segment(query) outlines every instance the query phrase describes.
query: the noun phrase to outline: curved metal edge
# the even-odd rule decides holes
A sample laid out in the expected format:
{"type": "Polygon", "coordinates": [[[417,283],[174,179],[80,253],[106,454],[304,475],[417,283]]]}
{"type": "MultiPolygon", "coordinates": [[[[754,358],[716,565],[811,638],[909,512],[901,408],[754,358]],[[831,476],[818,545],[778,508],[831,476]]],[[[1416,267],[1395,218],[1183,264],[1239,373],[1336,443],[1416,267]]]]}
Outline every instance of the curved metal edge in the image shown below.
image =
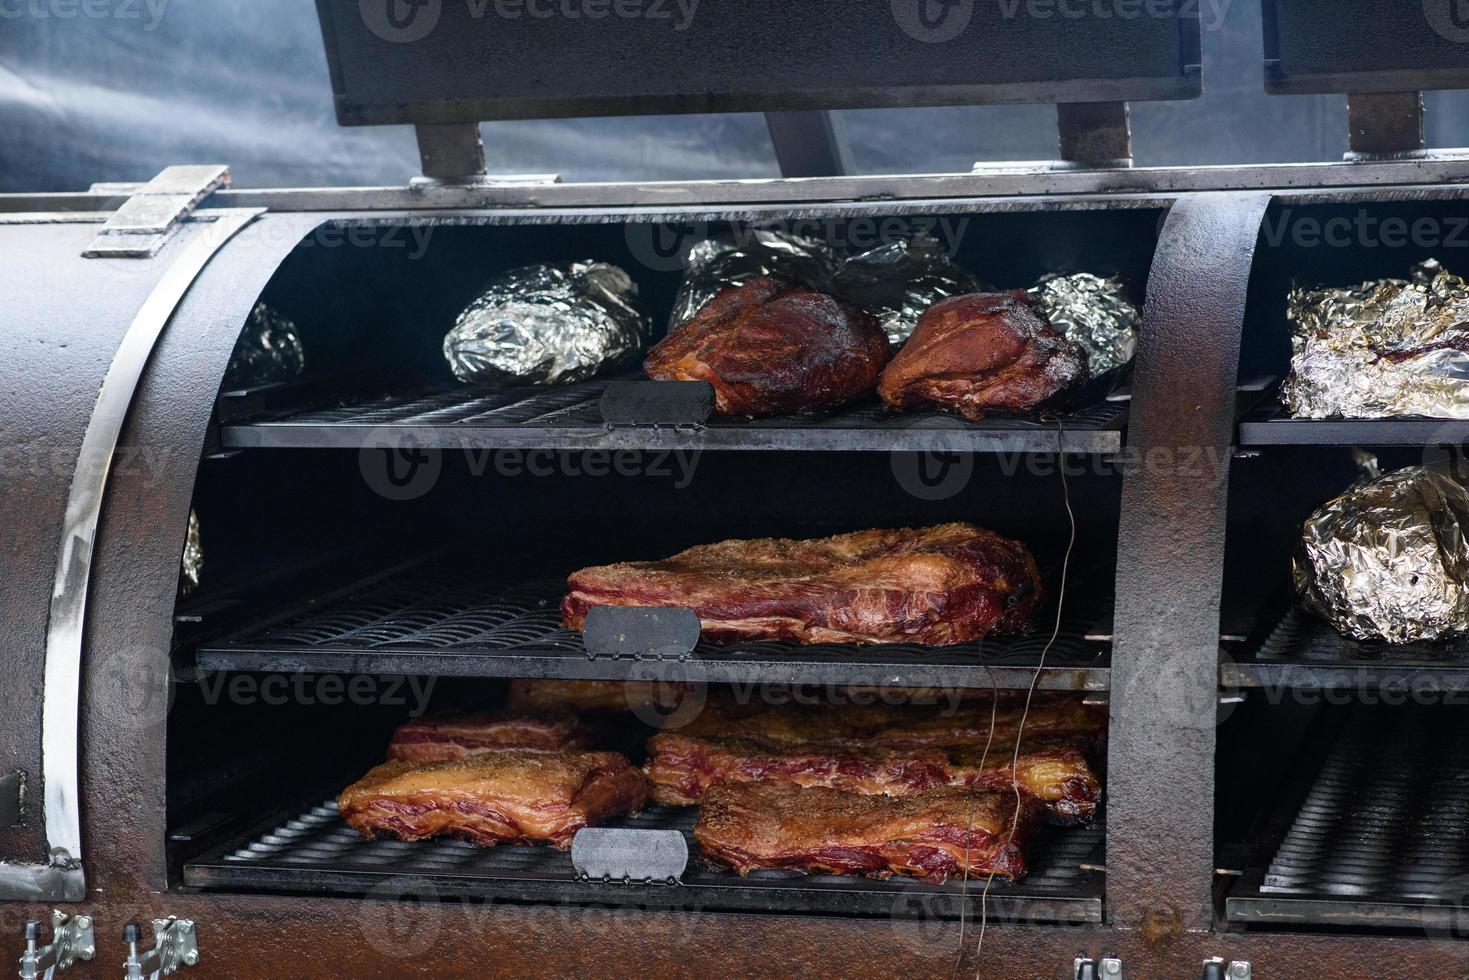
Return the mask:
{"type": "Polygon", "coordinates": [[[84,895],[80,810],[79,757],[80,687],[84,620],[98,519],[117,443],[140,378],[159,335],[192,283],[219,249],[265,210],[217,211],[212,224],[185,246],[135,315],[106,374],[82,442],[67,501],[48,620],[42,713],[42,759],[46,835],[51,854],[49,866],[0,865],[0,898],[15,893],[32,900],[79,901],[84,895]]]}
{"type": "Polygon", "coordinates": [[[1228,469],[1235,426],[1235,389],[1248,292],[1260,230],[1272,197],[1268,192],[1185,195],[1170,211],[1159,238],[1150,274],[1136,369],[1128,438],[1131,457],[1140,461],[1125,472],[1119,524],[1108,768],[1107,915],[1118,928],[1165,932],[1208,929],[1212,919],[1214,788],[1220,610],[1228,492],[1228,469]]]}

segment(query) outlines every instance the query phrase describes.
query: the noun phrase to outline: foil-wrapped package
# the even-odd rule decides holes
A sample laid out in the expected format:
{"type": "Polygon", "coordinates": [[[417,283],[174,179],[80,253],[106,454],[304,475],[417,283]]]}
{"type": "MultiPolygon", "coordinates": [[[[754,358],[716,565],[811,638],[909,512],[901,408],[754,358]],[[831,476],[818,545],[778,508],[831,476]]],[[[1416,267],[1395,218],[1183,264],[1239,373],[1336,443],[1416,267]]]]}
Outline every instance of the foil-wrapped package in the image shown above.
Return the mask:
{"type": "Polygon", "coordinates": [[[901,344],[912,334],[919,318],[928,308],[941,300],[985,290],[977,280],[954,264],[937,240],[926,234],[881,245],[849,258],[842,263],[832,283],[833,294],[875,315],[892,344],[901,344]]]}
{"type": "Polygon", "coordinates": [[[1434,640],[1469,631],[1469,490],[1446,468],[1413,465],[1361,483],[1319,508],[1306,522],[1294,569],[1295,585],[1305,607],[1331,624],[1344,635],[1359,640],[1385,640],[1396,643],[1434,640]]]}
{"type": "Polygon", "coordinates": [[[1377,418],[1407,415],[1469,419],[1469,283],[1430,260],[1417,266],[1411,280],[1378,280],[1347,288],[1292,289],[1288,298],[1288,317],[1293,324],[1293,354],[1290,374],[1282,387],[1282,402],[1293,416],[1307,418],[1377,418]]]}
{"type": "Polygon", "coordinates": [[[1129,298],[1127,287],[1119,277],[1100,277],[1086,272],[1066,275],[1054,274],[1043,277],[1030,291],[1032,301],[1041,307],[1055,328],[1087,351],[1091,377],[1095,378],[1129,363],[1135,354],[1142,314],[1129,298]]]}
{"type": "Polygon", "coordinates": [[[203,563],[203,554],[200,536],[200,526],[197,514],[191,507],[187,524],[186,538],[181,560],[179,587],[179,595],[186,595],[194,591],[200,585],[203,563]]]}
{"type": "Polygon", "coordinates": [[[822,242],[774,230],[747,230],[735,234],[720,236],[700,241],[690,250],[684,279],[674,303],[669,323],[671,329],[689,320],[713,297],[727,287],[765,276],[779,277],[803,284],[820,291],[826,291],[836,270],[836,262],[830,246],[822,242]]]}
{"type": "Polygon", "coordinates": [[[301,375],[304,369],[304,350],[296,324],[262,301],[254,307],[236,344],[226,371],[224,385],[228,388],[240,388],[290,380],[301,375]]]}
{"type": "Polygon", "coordinates": [[[462,312],[444,341],[443,350],[456,377],[462,382],[555,385],[585,380],[607,368],[631,361],[644,346],[650,334],[650,320],[639,304],[637,287],[625,270],[610,264],[588,261],[565,265],[533,265],[503,273],[462,312]]]}

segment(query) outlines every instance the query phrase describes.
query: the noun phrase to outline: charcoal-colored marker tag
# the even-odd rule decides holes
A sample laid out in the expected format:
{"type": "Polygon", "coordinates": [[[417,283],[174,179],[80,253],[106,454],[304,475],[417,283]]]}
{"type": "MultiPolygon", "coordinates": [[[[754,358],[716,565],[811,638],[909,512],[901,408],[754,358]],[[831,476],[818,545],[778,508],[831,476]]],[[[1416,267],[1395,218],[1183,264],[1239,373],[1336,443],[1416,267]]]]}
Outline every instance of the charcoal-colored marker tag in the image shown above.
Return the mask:
{"type": "Polygon", "coordinates": [[[700,426],[706,422],[714,410],[715,396],[713,387],[708,381],[677,381],[621,380],[611,382],[604,391],[600,404],[603,420],[610,425],[633,426],[700,426]]]}
{"type": "Polygon", "coordinates": [[[573,838],[571,853],[573,867],[579,875],[594,879],[629,880],[635,882],[655,881],[662,882],[680,879],[688,862],[688,846],[684,834],[677,830],[588,827],[579,830],[573,838]]]}
{"type": "Polygon", "coordinates": [[[676,607],[597,606],[588,610],[583,629],[583,638],[586,651],[591,658],[681,658],[691,654],[697,645],[700,635],[700,620],[692,609],[676,607]]]}

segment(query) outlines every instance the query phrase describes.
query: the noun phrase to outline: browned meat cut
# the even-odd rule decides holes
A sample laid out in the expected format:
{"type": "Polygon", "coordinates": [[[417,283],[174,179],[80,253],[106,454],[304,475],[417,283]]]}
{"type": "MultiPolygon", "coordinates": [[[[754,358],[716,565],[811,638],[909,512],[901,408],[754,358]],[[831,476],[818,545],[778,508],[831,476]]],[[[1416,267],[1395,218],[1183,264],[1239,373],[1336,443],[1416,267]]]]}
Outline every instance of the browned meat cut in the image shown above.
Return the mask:
{"type": "Polygon", "coordinates": [[[598,605],[690,607],[700,618],[705,638],[720,640],[753,639],[824,643],[829,642],[951,644],[976,640],[992,633],[1015,633],[1026,627],[1043,591],[1035,560],[1023,544],[967,524],[954,523],[918,530],[869,530],[817,540],[760,539],[730,541],[692,548],[663,561],[625,563],[584,569],[571,575],[561,614],[568,627],[581,629],[588,609],[598,605]]]}
{"type": "Polygon", "coordinates": [[[1042,314],[1031,306],[1025,291],[960,296],[936,304],[923,313],[913,334],[882,374],[878,390],[882,401],[899,409],[931,405],[952,410],[974,421],[994,412],[1017,414],[1029,412],[1055,400],[1082,384],[1088,376],[1086,351],[1052,328],[1042,314]]]}
{"type": "Polygon", "coordinates": [[[996,737],[986,754],[982,746],[961,748],[889,749],[850,744],[839,747],[803,745],[776,748],[741,739],[692,737],[676,733],[661,733],[648,741],[649,761],[644,768],[651,782],[653,801],[671,805],[697,805],[713,785],[723,782],[783,781],[806,787],[822,787],[864,794],[907,796],[946,786],[974,786],[994,790],[1019,789],[1021,795],[1043,807],[1054,823],[1085,822],[1094,816],[1100,796],[1100,783],[1075,739],[1026,739],[1011,778],[1014,738],[996,737]]]}
{"type": "Polygon", "coordinates": [[[1026,873],[1025,848],[1036,825],[1035,808],[1017,802],[1014,793],[948,788],[907,796],[864,795],[822,788],[803,788],[787,782],[731,783],[715,784],[705,797],[693,833],[703,853],[744,875],[755,869],[784,869],[877,877],[904,874],[939,882],[961,874],[1018,879],[1026,873]]]}
{"type": "Polygon", "coordinates": [[[889,342],[874,317],[835,298],[781,279],[760,278],[724,289],[653,348],[645,362],[646,375],[655,380],[709,381],[715,390],[717,412],[729,415],[762,416],[831,410],[872,394],[881,370],[890,357],[889,342]]]}
{"type": "Polygon", "coordinates": [[[460,759],[490,751],[515,748],[547,751],[588,747],[592,737],[591,729],[574,715],[559,713],[496,712],[438,716],[414,719],[399,726],[390,740],[387,759],[414,762],[427,762],[460,759]]]}
{"type": "Polygon", "coordinates": [[[459,760],[422,764],[394,761],[377,766],[340,795],[337,808],[349,826],[365,836],[391,836],[410,841],[440,835],[452,836],[486,846],[515,841],[546,841],[566,850],[577,830],[641,808],[647,800],[646,777],[621,754],[602,752],[545,752],[529,750],[508,750],[459,760]]]}

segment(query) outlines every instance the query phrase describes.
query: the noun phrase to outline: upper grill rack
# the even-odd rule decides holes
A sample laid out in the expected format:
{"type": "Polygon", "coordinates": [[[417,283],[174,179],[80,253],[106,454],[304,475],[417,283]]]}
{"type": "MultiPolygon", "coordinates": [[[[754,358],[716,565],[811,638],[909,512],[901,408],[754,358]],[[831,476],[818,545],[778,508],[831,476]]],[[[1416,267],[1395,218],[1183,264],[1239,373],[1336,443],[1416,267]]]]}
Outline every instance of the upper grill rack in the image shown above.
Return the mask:
{"type": "MultiPolygon", "coordinates": [[[[425,899],[448,895],[471,895],[526,902],[582,903],[665,910],[786,912],[947,919],[978,916],[982,886],[954,881],[941,885],[902,880],[881,881],[793,872],[756,872],[744,878],[702,863],[691,835],[696,809],[654,806],[621,822],[624,827],[680,830],[687,836],[691,861],[679,885],[607,883],[579,879],[568,854],[543,845],[505,845],[487,848],[449,839],[408,842],[365,839],[341,822],[332,799],[288,819],[271,818],[245,836],[216,848],[183,866],[184,884],[199,888],[347,895],[378,894],[384,889],[425,899]]],[[[986,911],[990,919],[1100,923],[1104,874],[1090,869],[1101,861],[1102,826],[1047,831],[1031,846],[1029,875],[1019,883],[993,882],[986,911]]]]}
{"type": "MultiPolygon", "coordinates": [[[[707,682],[830,683],[893,686],[1029,687],[1050,631],[938,648],[907,644],[863,646],[852,644],[802,645],[776,642],[700,643],[686,660],[590,659],[580,633],[562,627],[558,605],[565,591],[565,576],[513,581],[475,564],[437,558],[302,603],[272,619],[202,644],[194,654],[198,670],[223,670],[504,677],[549,677],[614,680],[659,678],[707,682]]],[[[1106,690],[1109,678],[1110,604],[1072,600],[1067,603],[1062,629],[1047,658],[1038,686],[1049,689],[1106,690]]]]}
{"type": "Polygon", "coordinates": [[[1271,398],[1245,415],[1239,423],[1238,443],[1242,446],[1324,445],[1329,446],[1399,446],[1462,445],[1469,441],[1469,420],[1413,417],[1374,419],[1322,419],[1296,418],[1289,415],[1277,399],[1271,398]]]}
{"type": "Polygon", "coordinates": [[[1055,452],[1059,446],[1067,453],[1114,454],[1122,450],[1127,403],[1103,401],[1054,420],[991,418],[976,423],[938,412],[891,414],[874,402],[829,415],[781,417],[755,420],[715,417],[700,427],[609,427],[601,416],[600,399],[611,380],[599,379],[557,388],[500,390],[453,385],[373,399],[345,406],[243,420],[242,409],[221,405],[220,443],[223,448],[360,448],[372,446],[453,449],[594,449],[617,450],[697,449],[919,452],[1055,452]]]}
{"type": "Polygon", "coordinates": [[[1316,773],[1306,773],[1308,786],[1298,811],[1284,816],[1290,821],[1265,865],[1249,868],[1226,901],[1226,915],[1231,922],[1364,927],[1439,929],[1461,924],[1469,899],[1469,728],[1457,708],[1357,708],[1316,773]]]}

